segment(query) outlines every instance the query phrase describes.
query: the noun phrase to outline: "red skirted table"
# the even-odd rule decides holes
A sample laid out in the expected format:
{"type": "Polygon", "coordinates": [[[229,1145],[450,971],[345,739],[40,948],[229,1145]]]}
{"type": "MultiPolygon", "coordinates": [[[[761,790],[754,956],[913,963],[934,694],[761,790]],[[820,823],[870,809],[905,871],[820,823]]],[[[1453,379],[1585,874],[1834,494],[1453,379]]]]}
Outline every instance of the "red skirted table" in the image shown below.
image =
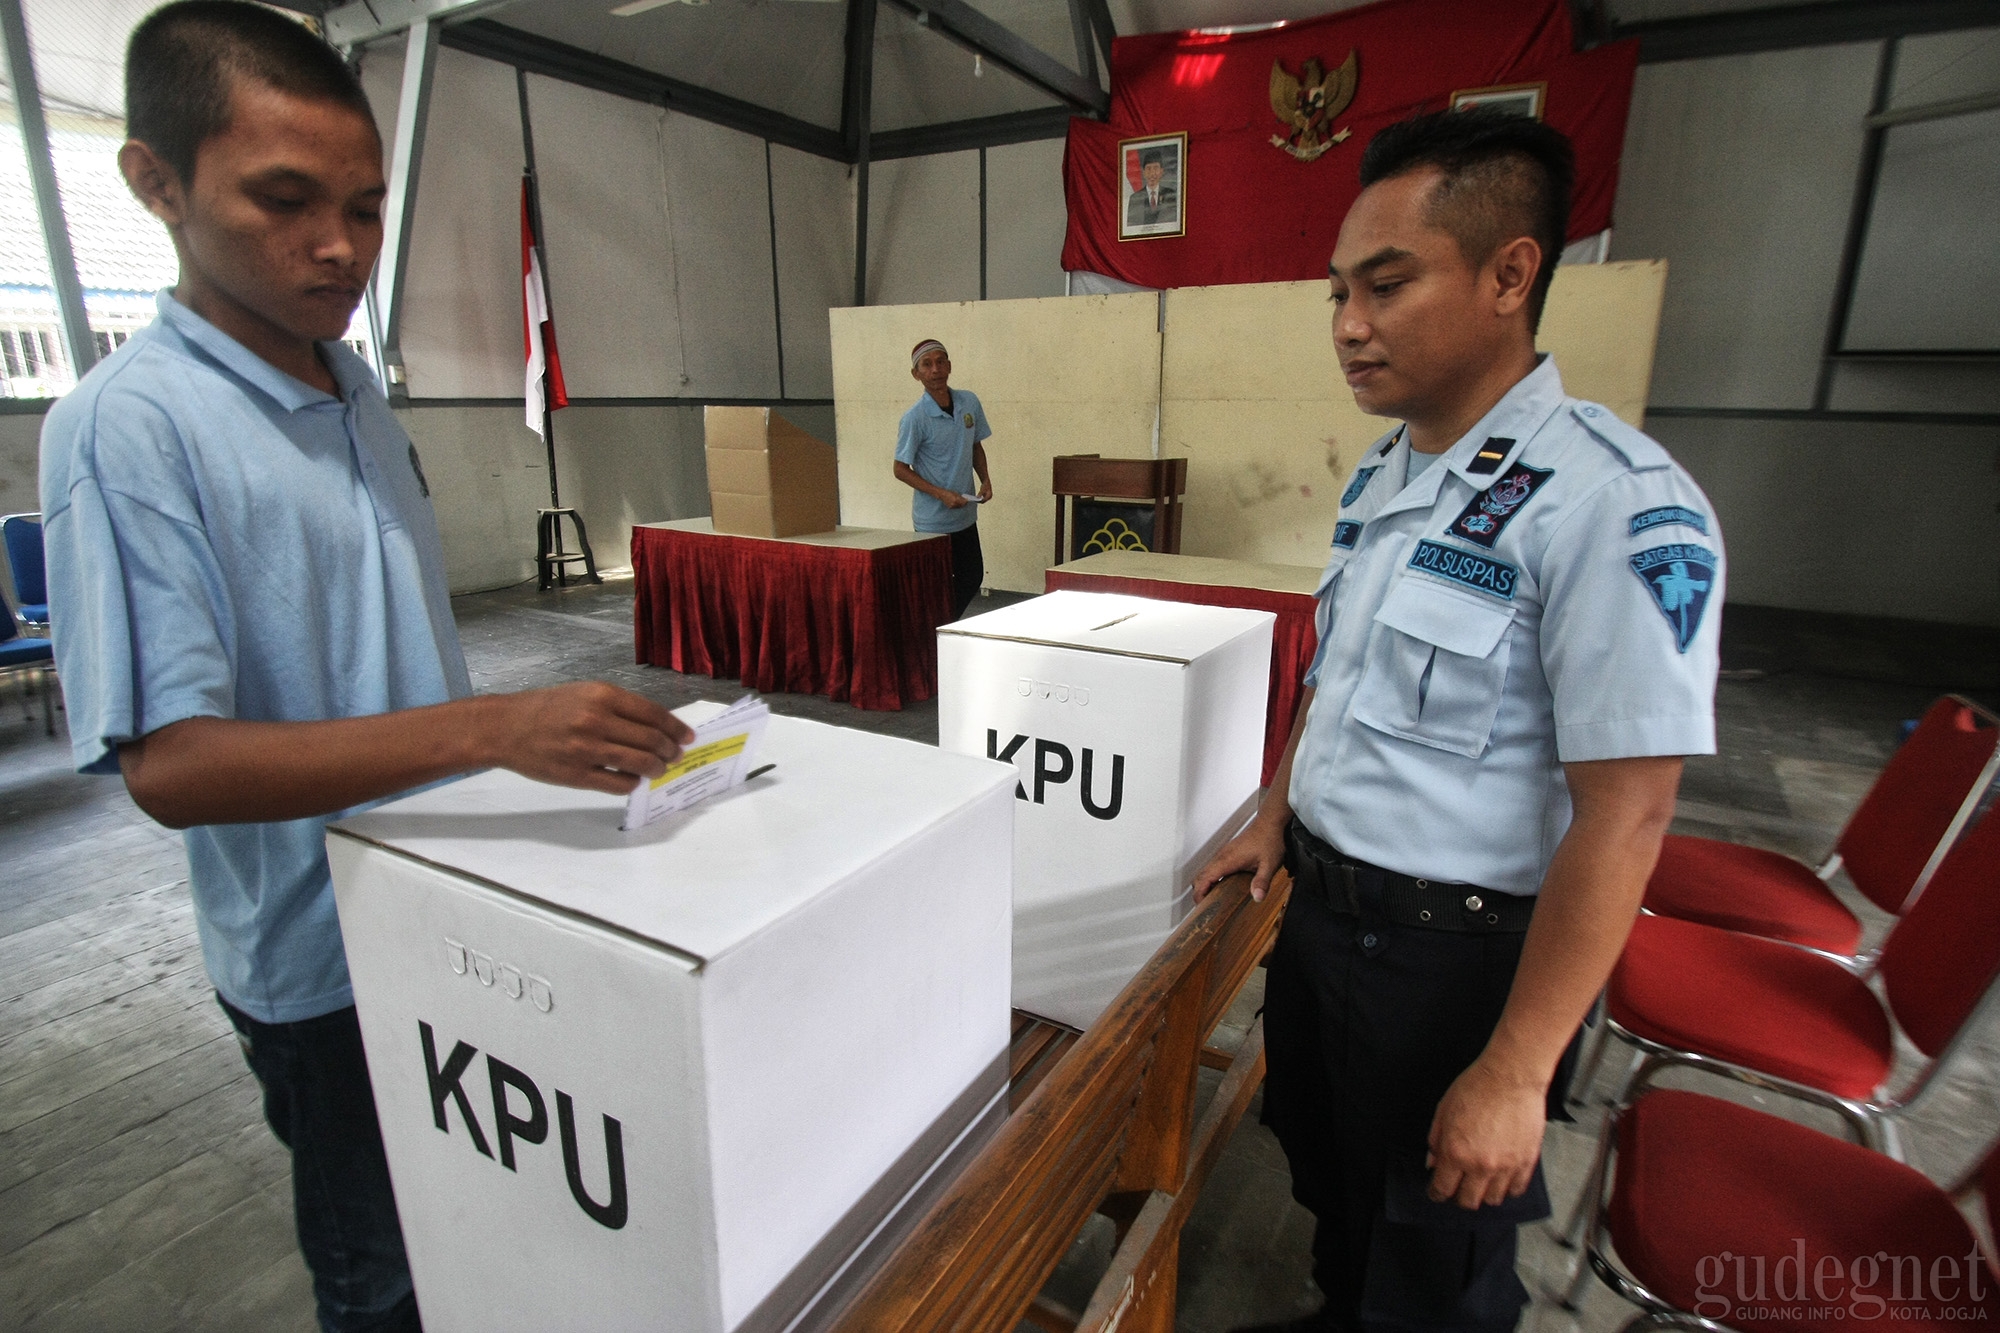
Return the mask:
{"type": "Polygon", "coordinates": [[[1261,781],[1268,785],[1283,754],[1303,689],[1303,677],[1317,648],[1314,592],[1321,571],[1308,567],[1131,551],[1099,553],[1046,570],[1045,591],[1070,590],[1116,593],[1191,603],[1269,611],[1276,615],[1270,676],[1264,763],[1261,781]]]}
{"type": "Polygon", "coordinates": [[[716,534],[708,518],[635,526],[632,539],[637,661],[689,673],[738,678],[754,690],[810,693],[873,710],[892,710],[933,697],[937,688],[936,627],[952,618],[949,540],[934,534],[842,527],[832,532],[782,539],[716,534]]]}

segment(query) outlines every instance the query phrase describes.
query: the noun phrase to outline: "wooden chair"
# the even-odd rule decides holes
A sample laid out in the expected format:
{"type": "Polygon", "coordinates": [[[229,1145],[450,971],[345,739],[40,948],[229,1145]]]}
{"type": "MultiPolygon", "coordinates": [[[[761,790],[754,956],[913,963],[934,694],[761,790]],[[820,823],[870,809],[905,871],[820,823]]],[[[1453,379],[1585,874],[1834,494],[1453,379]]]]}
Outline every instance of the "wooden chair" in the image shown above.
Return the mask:
{"type": "Polygon", "coordinates": [[[1203,1184],[1262,1081],[1265,1065],[1261,1017],[1233,1056],[1209,1048],[1206,1041],[1274,940],[1291,884],[1282,873],[1261,904],[1249,898],[1247,875],[1226,880],[1193,911],[1097,1022],[1082,1036],[1017,1014],[1014,1111],[991,1142],[972,1160],[831,1326],[843,1333],[930,1332],[1011,1333],[1024,1319],[1053,1333],[1169,1333],[1174,1328],[1179,1235],[1203,1184]],[[1081,1316],[1054,1308],[1037,1294],[1095,1211],[1113,1218],[1119,1241],[1111,1264],[1081,1316]],[[1222,1082],[1196,1122],[1197,1073],[1203,1065],[1224,1070],[1222,1082]]]}
{"type": "Polygon", "coordinates": [[[1103,458],[1097,455],[1073,455],[1054,458],[1052,487],[1056,505],[1055,550],[1054,563],[1060,565],[1072,558],[1068,551],[1068,530],[1073,501],[1085,498],[1148,502],[1153,505],[1152,551],[1176,554],[1180,551],[1182,500],[1186,487],[1187,460],[1183,458],[1163,459],[1103,458]]]}

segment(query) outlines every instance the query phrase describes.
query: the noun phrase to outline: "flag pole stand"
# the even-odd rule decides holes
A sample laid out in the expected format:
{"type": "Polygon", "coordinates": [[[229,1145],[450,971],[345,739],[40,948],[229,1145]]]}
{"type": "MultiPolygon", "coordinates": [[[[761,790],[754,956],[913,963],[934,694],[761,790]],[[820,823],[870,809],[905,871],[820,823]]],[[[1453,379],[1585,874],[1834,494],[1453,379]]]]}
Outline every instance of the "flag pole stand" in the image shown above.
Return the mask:
{"type": "MultiPolygon", "coordinates": [[[[549,360],[529,386],[540,385],[541,432],[545,445],[551,505],[538,510],[536,565],[539,591],[567,586],[570,566],[582,563],[588,583],[602,584],[582,518],[575,508],[561,506],[553,423],[550,365],[558,365],[553,348],[553,327],[551,323],[542,330],[550,340],[549,360]],[[566,518],[574,525],[578,551],[566,550],[562,522],[566,518]]],[[[543,244],[532,130],[525,69],[515,69],[524,155],[523,195],[523,274],[540,292],[543,320],[547,320],[547,259],[543,244]],[[528,264],[532,252],[539,275],[528,264]]],[[[532,371],[536,343],[528,321],[535,319],[532,291],[523,291],[529,307],[524,310],[524,327],[532,371]]],[[[555,370],[555,387],[561,387],[560,370],[555,370]]]]}
{"type": "Polygon", "coordinates": [[[583,563],[586,581],[595,584],[602,583],[581,515],[574,508],[561,506],[557,474],[552,411],[545,404],[543,412],[543,436],[546,446],[551,506],[538,511],[537,557],[538,587],[540,591],[567,586],[569,565],[583,563]],[[574,525],[579,551],[571,552],[566,549],[562,525],[564,517],[574,525]]]}

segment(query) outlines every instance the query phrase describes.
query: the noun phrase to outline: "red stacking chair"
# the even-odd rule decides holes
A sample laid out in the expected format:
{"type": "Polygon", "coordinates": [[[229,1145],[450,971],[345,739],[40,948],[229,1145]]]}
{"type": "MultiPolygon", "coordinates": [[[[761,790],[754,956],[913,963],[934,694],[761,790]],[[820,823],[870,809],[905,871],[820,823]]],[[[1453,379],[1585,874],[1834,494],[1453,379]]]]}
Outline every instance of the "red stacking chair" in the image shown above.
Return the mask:
{"type": "Polygon", "coordinates": [[[1824,883],[1840,868],[1863,894],[1890,915],[1901,915],[1924,888],[2000,766],[2000,719],[1962,697],[1944,696],[1928,709],[1916,729],[1888,762],[1842,832],[1828,861],[1817,871],[1778,853],[1710,839],[1669,835],[1642,902],[1647,912],[1812,948],[1864,967],[1869,960],[1857,956],[1862,924],[1824,883]]]}
{"type": "MultiPolygon", "coordinates": [[[[1995,1326],[2000,1320],[2000,1274],[1949,1193],[1913,1169],[1878,1153],[1747,1107],[1685,1091],[1655,1089],[1618,1113],[1616,1174],[1608,1205],[1601,1205],[1602,1176],[1594,1177],[1586,1197],[1593,1213],[1586,1258],[1564,1304],[1572,1307],[1591,1271],[1646,1312],[1640,1323],[1764,1333],[1815,1333],[1879,1321],[1890,1328],[1926,1331],[1995,1326]]],[[[1981,1188],[1989,1228],[2000,1229],[2000,1146],[1953,1193],[1981,1188]]]]}
{"type": "MultiPolygon", "coordinates": [[[[1884,944],[1877,968],[1887,1006],[1863,979],[1831,959],[1786,944],[1665,917],[1640,916],[1606,990],[1606,1031],[1644,1053],[1628,1086],[1639,1089],[1662,1067],[1694,1067],[1827,1107],[1850,1121],[1862,1142],[1896,1153],[1895,1120],[1922,1094],[1986,1000],[2000,991],[2000,809],[1986,814],[1946,855],[1926,892],[1897,924],[1884,944]],[[1902,1088],[1883,1094],[1894,1052],[1893,1022],[1929,1060],[1902,1088]]],[[[1587,1217],[1582,1201],[1565,1230],[1565,1242],[1574,1241],[1587,1217]]],[[[1600,1177],[1610,1146],[1610,1125],[1598,1143],[1594,1178],[1600,1177]]]]}

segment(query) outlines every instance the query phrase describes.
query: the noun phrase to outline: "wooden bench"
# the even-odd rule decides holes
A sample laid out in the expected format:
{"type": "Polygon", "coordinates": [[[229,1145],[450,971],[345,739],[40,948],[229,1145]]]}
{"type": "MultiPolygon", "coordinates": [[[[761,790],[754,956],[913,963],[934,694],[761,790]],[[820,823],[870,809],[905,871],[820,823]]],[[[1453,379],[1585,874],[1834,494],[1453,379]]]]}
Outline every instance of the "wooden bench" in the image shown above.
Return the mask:
{"type": "Polygon", "coordinates": [[[1233,1055],[1211,1049],[1207,1041],[1274,939],[1290,886],[1282,874],[1261,904],[1249,898],[1247,875],[1227,880],[1190,914],[1099,1020],[1083,1035],[1017,1013],[1012,1052],[1013,1101],[1009,1119],[918,1222],[833,1323],[841,1333],[952,1330],[968,1333],[1011,1333],[1024,1320],[1055,1333],[1170,1333],[1174,1325],[1179,1236],[1204,1182],[1261,1083],[1265,1067],[1261,1017],[1233,1055]],[[1038,1297],[1049,1276],[1096,1211],[1113,1219],[1119,1240],[1109,1269],[1080,1316],[1055,1308],[1038,1297]],[[1202,1065],[1223,1069],[1222,1081],[1196,1123],[1197,1075],[1202,1065]]]}

